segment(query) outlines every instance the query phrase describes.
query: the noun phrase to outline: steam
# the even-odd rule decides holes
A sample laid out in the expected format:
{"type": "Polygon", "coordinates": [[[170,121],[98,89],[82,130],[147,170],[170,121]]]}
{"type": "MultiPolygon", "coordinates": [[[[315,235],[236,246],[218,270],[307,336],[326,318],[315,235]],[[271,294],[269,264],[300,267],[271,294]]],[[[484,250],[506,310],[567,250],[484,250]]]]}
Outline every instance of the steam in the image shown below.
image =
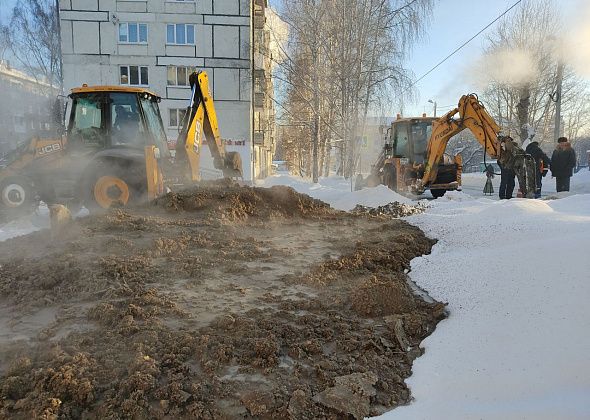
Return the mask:
{"type": "Polygon", "coordinates": [[[584,2],[580,2],[576,12],[576,16],[569,21],[568,25],[571,29],[564,38],[563,42],[564,46],[563,50],[564,56],[563,58],[566,65],[571,65],[576,72],[582,77],[590,78],[590,3],[584,2]]]}
{"type": "Polygon", "coordinates": [[[535,79],[538,75],[538,65],[531,52],[521,49],[510,49],[506,48],[495,52],[487,54],[479,58],[475,66],[476,70],[472,73],[475,80],[472,80],[479,90],[484,90],[489,83],[493,82],[515,87],[517,87],[535,79]]]}

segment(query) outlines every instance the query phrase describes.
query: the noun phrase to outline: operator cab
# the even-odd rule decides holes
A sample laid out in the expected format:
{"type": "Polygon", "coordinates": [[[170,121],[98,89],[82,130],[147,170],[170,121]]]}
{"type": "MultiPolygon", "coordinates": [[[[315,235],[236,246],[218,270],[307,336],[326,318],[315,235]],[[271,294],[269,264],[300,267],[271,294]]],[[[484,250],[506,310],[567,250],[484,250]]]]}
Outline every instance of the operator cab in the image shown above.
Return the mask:
{"type": "Polygon", "coordinates": [[[408,159],[408,163],[415,163],[420,164],[425,162],[428,142],[432,132],[432,124],[437,118],[422,117],[424,118],[400,118],[392,123],[390,142],[391,153],[393,157],[398,157],[404,159],[408,159]]]}
{"type": "Polygon", "coordinates": [[[144,89],[113,86],[101,86],[99,87],[85,87],[73,89],[70,95],[72,102],[68,126],[68,149],[76,154],[94,153],[106,149],[135,149],[143,152],[144,146],[155,145],[163,156],[169,154],[166,136],[157,104],[161,100],[158,96],[144,89]]]}

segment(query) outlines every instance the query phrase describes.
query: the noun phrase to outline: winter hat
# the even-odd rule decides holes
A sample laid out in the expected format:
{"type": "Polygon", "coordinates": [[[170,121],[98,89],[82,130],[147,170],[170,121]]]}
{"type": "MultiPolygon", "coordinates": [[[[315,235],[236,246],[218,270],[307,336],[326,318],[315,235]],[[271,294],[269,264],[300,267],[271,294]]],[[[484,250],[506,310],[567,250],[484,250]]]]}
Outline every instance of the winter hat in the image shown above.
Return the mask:
{"type": "Polygon", "coordinates": [[[559,137],[558,139],[558,143],[564,143],[568,141],[569,140],[565,137],[559,137]]]}

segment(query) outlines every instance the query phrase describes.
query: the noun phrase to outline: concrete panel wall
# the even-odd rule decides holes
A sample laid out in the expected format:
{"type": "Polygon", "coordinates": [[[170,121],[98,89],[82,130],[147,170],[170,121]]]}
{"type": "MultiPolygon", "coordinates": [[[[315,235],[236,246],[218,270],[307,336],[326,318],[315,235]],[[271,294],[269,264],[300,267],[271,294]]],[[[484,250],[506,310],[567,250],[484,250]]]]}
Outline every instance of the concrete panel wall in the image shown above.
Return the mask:
{"type": "Polygon", "coordinates": [[[240,0],[214,0],[213,2],[214,14],[223,15],[240,15],[240,0]]]}
{"type": "Polygon", "coordinates": [[[213,91],[214,99],[218,101],[221,100],[225,100],[238,101],[240,98],[240,73],[239,69],[227,69],[218,68],[214,69],[215,81],[213,85],[213,91]]]}
{"type": "Polygon", "coordinates": [[[233,26],[213,26],[213,43],[214,47],[213,49],[215,57],[232,58],[240,58],[239,44],[239,27],[233,26]]]}
{"type": "MultiPolygon", "coordinates": [[[[249,179],[251,158],[250,153],[250,99],[249,24],[250,0],[197,0],[193,2],[177,2],[162,0],[60,0],[63,50],[64,54],[64,82],[67,89],[86,83],[91,85],[106,84],[119,84],[119,65],[140,65],[148,67],[150,89],[163,97],[160,108],[167,134],[170,140],[177,140],[177,127],[169,127],[169,109],[186,108],[190,92],[188,87],[167,86],[167,65],[194,67],[208,71],[211,92],[215,100],[222,137],[231,140],[227,150],[240,151],[244,162],[245,178],[249,179]],[[166,23],[190,23],[195,25],[195,45],[166,45],[166,23]],[[126,22],[148,23],[148,43],[144,44],[118,43],[118,24],[126,22]]],[[[204,168],[214,169],[207,149],[202,156],[204,168]]]]}
{"type": "Polygon", "coordinates": [[[99,10],[98,5],[98,0],[71,0],[72,8],[74,10],[87,10],[94,11],[99,10]]]}
{"type": "Polygon", "coordinates": [[[75,21],[72,22],[73,28],[73,49],[75,54],[100,54],[99,35],[99,22],[85,22],[75,21]]]}

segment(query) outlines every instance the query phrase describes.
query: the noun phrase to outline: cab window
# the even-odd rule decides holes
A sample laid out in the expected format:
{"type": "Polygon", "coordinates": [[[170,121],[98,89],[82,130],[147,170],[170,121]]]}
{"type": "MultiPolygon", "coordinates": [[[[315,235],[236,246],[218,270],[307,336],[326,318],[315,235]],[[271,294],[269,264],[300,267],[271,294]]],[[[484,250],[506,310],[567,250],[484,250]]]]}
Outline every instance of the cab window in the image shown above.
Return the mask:
{"type": "Polygon", "coordinates": [[[143,145],[144,130],[141,121],[140,114],[138,108],[137,97],[135,93],[111,93],[110,97],[111,139],[112,145],[134,145],[138,146],[143,145]]]}
{"type": "Polygon", "coordinates": [[[429,139],[432,131],[432,127],[431,124],[425,123],[420,123],[412,125],[413,152],[413,161],[417,163],[423,163],[426,157],[427,145],[429,139]]]}
{"type": "Polygon", "coordinates": [[[409,153],[408,152],[408,124],[406,123],[396,124],[394,130],[394,148],[395,146],[394,154],[397,156],[408,157],[409,153]]]}
{"type": "Polygon", "coordinates": [[[73,107],[71,119],[70,143],[75,147],[83,147],[98,148],[103,147],[105,143],[103,110],[104,98],[101,94],[89,94],[89,95],[74,97],[73,107]]]}
{"type": "Polygon", "coordinates": [[[160,149],[160,153],[165,154],[169,153],[167,145],[167,137],[164,130],[161,118],[156,101],[152,98],[143,95],[140,99],[148,128],[153,137],[155,145],[160,149]]]}

